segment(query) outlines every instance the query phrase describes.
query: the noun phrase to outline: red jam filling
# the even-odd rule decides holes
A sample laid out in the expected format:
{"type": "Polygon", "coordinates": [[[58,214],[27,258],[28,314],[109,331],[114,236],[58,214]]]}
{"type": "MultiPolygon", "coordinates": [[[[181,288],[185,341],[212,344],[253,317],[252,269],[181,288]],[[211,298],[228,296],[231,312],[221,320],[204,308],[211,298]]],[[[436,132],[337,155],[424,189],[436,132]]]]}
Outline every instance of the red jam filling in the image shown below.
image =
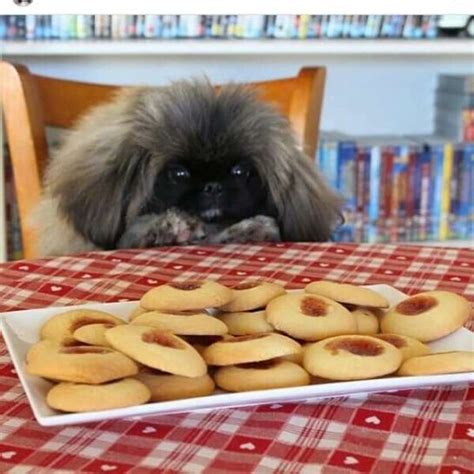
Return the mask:
{"type": "Polygon", "coordinates": [[[147,331],[142,336],[142,341],[146,343],[159,345],[165,347],[173,348],[176,349],[180,349],[184,348],[183,344],[178,340],[171,335],[166,333],[164,333],[157,331],[147,331]]]}
{"type": "Polygon", "coordinates": [[[429,310],[437,305],[438,301],[434,298],[430,296],[414,296],[400,303],[396,306],[396,310],[401,314],[410,316],[417,315],[421,314],[429,310]]]}
{"type": "Polygon", "coordinates": [[[317,317],[326,316],[328,307],[327,303],[324,301],[314,297],[306,297],[301,301],[300,309],[302,313],[308,316],[317,317]]]}
{"type": "Polygon", "coordinates": [[[388,343],[391,344],[396,347],[399,348],[407,346],[407,345],[406,341],[402,338],[396,335],[377,335],[376,337],[383,340],[388,343]]]}
{"type": "Polygon", "coordinates": [[[384,347],[373,341],[367,339],[354,337],[352,338],[348,337],[329,342],[324,346],[327,350],[331,351],[333,355],[337,355],[340,349],[360,356],[378,356],[384,352],[384,347]]]}
{"type": "Polygon", "coordinates": [[[168,283],[168,286],[170,286],[176,289],[182,290],[185,291],[189,291],[197,289],[201,287],[202,283],[198,282],[194,282],[188,281],[190,282],[176,282],[168,283]]]}

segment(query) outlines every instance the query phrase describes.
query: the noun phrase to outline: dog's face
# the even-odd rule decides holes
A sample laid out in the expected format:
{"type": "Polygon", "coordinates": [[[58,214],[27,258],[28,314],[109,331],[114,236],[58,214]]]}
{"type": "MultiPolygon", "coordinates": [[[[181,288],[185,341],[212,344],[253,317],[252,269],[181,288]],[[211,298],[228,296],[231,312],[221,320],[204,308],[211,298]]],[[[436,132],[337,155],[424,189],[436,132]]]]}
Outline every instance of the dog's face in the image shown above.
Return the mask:
{"type": "MultiPolygon", "coordinates": [[[[244,100],[238,95],[215,95],[206,91],[205,101],[200,95],[201,88],[186,91],[188,97],[178,103],[174,94],[172,98],[173,102],[167,107],[167,98],[160,97],[160,115],[140,121],[140,136],[147,130],[146,138],[137,140],[145,146],[151,159],[164,164],[155,178],[154,189],[142,211],[143,214],[158,214],[170,208],[176,208],[209,223],[228,225],[259,214],[273,216],[274,208],[264,179],[257,168],[257,164],[266,160],[265,135],[255,134],[248,122],[248,115],[252,114],[255,101],[248,99],[244,100]]],[[[142,107],[148,114],[150,110],[148,103],[142,107]]]]}
{"type": "Polygon", "coordinates": [[[222,224],[236,222],[263,212],[267,196],[267,191],[254,166],[248,157],[233,154],[211,162],[203,162],[195,159],[191,156],[170,160],[157,177],[154,196],[147,207],[146,212],[155,212],[160,209],[174,207],[197,217],[207,222],[222,224]]]}

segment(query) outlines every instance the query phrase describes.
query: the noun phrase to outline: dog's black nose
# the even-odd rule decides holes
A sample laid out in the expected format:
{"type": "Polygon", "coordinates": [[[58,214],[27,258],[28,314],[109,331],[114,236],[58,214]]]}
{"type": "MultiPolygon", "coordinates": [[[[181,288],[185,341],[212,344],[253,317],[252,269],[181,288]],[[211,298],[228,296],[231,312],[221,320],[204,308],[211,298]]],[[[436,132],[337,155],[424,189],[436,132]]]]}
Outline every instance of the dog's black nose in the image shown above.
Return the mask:
{"type": "Polygon", "coordinates": [[[210,196],[219,196],[222,194],[223,188],[221,184],[217,182],[209,182],[205,184],[204,189],[204,193],[210,196]]]}

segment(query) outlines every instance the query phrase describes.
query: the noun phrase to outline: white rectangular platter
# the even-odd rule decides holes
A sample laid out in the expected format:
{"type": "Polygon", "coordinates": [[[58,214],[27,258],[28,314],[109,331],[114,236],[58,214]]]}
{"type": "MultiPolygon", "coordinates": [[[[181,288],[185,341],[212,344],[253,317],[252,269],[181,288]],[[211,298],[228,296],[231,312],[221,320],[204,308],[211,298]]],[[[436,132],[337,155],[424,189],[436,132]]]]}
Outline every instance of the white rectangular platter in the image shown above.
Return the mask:
{"type": "MultiPolygon", "coordinates": [[[[48,407],[45,402],[46,394],[51,386],[49,382],[38,377],[28,375],[25,370],[25,358],[30,345],[37,342],[40,325],[53,315],[69,310],[83,308],[102,310],[126,319],[132,310],[137,306],[137,302],[102,303],[63,307],[50,307],[41,309],[4,313],[0,315],[1,329],[15,368],[38,423],[44,426],[55,426],[98,421],[116,418],[135,417],[237,407],[275,403],[315,400],[329,397],[348,396],[356,394],[409,389],[428,386],[448,385],[474,381],[474,372],[428,376],[402,377],[387,377],[378,379],[344,382],[337,382],[297,387],[238,393],[217,392],[213,395],[197,398],[155,403],[119,409],[85,413],[63,414],[48,407]]],[[[473,350],[474,342],[474,333],[462,327],[453,334],[429,344],[435,353],[450,350],[473,350]]],[[[385,296],[393,306],[407,296],[387,285],[367,286],[385,296]]]]}

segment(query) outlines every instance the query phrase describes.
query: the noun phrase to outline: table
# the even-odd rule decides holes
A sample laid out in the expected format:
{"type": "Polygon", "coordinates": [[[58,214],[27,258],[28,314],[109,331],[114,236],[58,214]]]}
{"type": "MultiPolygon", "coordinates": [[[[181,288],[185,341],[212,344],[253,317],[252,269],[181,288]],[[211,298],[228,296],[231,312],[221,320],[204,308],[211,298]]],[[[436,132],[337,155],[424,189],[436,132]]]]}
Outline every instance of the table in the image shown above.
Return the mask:
{"type": "MultiPolygon", "coordinates": [[[[148,418],[139,420],[120,420],[66,427],[44,428],[35,422],[3,343],[0,340],[0,471],[18,474],[47,472],[180,473],[271,473],[343,473],[350,472],[467,474],[474,469],[474,384],[330,399],[310,404],[285,404],[148,418]]],[[[181,247],[89,253],[78,256],[6,263],[0,266],[0,311],[93,301],[108,302],[138,299],[148,288],[174,278],[208,277],[229,284],[251,277],[270,279],[284,284],[288,288],[301,288],[312,280],[324,278],[360,284],[387,283],[409,294],[437,288],[460,292],[474,302],[474,251],[467,249],[382,245],[281,243],[262,245],[232,245],[208,247],[181,247]]]]}

